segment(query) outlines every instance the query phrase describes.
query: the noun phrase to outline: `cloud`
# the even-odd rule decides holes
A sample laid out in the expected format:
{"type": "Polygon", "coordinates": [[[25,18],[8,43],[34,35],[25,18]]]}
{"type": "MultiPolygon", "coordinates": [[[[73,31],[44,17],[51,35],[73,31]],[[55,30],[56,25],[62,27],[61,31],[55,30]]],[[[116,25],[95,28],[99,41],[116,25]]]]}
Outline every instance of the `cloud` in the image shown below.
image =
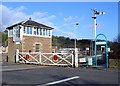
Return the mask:
{"type": "MultiPolygon", "coordinates": [[[[1,10],[2,14],[0,14],[0,16],[3,16],[1,17],[2,19],[1,18],[3,27],[6,27],[12,24],[19,22],[23,19],[23,20],[27,17],[26,14],[25,15],[22,11],[26,8],[22,6],[18,8],[14,9],[13,8],[2,5],[0,5],[0,12],[1,10]]],[[[2,31],[3,31],[3,30],[2,29],[2,31]]]]}
{"type": "MultiPolygon", "coordinates": [[[[56,35],[61,35],[67,37],[74,38],[74,34],[73,29],[75,24],[78,17],[76,16],[72,17],[74,16],[69,16],[65,18],[62,18],[62,25],[56,25],[56,18],[58,18],[57,16],[53,14],[49,14],[48,12],[40,12],[36,11],[31,13],[32,14],[27,14],[26,11],[27,10],[29,9],[24,6],[20,6],[16,8],[10,7],[4,5],[0,5],[0,12],[2,12],[2,14],[0,14],[0,16],[3,16],[0,19],[1,21],[2,19],[2,23],[0,23],[0,31],[4,31],[6,27],[10,26],[11,25],[15,24],[19,22],[28,20],[29,17],[33,18],[31,19],[33,20],[49,26],[55,28],[53,31],[53,34],[56,35]],[[60,34],[57,34],[58,33],[60,34]]],[[[63,14],[61,11],[60,15],[62,16],[63,14]]]]}
{"type": "Polygon", "coordinates": [[[75,36],[73,32],[65,31],[60,28],[58,28],[56,27],[53,31],[54,33],[58,33],[54,35],[64,36],[67,37],[74,38],[74,36],[75,36]]]}
{"type": "Polygon", "coordinates": [[[21,6],[16,8],[8,7],[4,5],[0,5],[0,12],[2,12],[2,14],[0,14],[0,16],[2,16],[0,19],[1,21],[2,19],[2,23],[1,23],[3,27],[5,27],[5,28],[3,28],[0,28],[0,31],[4,31],[5,30],[6,26],[7,27],[16,23],[20,22],[21,21],[25,21],[30,17],[34,20],[46,25],[53,27],[55,27],[54,23],[50,21],[52,21],[55,17],[56,19],[56,16],[52,14],[50,16],[48,12],[33,12],[32,14],[28,14],[24,12],[27,8],[25,6],[21,6]]]}
{"type": "MultiPolygon", "coordinates": [[[[91,23],[90,23],[84,27],[88,28],[86,29],[94,29],[94,22],[93,24],[91,23]]],[[[104,24],[99,22],[97,25],[97,29],[102,29],[104,26],[104,24]]]]}
{"type": "Polygon", "coordinates": [[[78,17],[76,16],[72,17],[74,16],[67,16],[69,17],[65,17],[64,20],[66,22],[71,22],[75,21],[78,17]]]}

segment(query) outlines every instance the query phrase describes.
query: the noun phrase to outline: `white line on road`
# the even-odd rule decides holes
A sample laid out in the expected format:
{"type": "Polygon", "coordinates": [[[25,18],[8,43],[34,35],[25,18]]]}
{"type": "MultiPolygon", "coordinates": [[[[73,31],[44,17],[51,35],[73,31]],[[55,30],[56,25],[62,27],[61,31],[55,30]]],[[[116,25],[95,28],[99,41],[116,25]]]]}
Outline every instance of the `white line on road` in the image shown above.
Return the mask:
{"type": "Polygon", "coordinates": [[[37,85],[40,86],[44,86],[57,84],[63,82],[64,82],[75,79],[79,78],[79,76],[73,76],[75,77],[71,77],[66,79],[61,80],[48,83],[47,83],[43,85],[37,85]]]}

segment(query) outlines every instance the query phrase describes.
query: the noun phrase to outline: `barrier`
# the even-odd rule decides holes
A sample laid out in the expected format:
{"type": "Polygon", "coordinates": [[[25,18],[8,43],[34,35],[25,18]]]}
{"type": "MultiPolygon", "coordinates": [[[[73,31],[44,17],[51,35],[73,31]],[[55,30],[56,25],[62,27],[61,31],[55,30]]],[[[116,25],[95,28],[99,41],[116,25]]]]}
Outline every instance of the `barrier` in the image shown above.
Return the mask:
{"type": "Polygon", "coordinates": [[[31,53],[27,52],[20,52],[17,50],[16,56],[17,60],[16,61],[20,63],[30,63],[35,64],[46,65],[50,65],[65,66],[72,66],[73,68],[74,62],[74,55],[69,53],[48,53],[34,52],[29,52],[31,53]],[[26,59],[26,54],[28,58],[29,56],[29,58],[26,59]]]}

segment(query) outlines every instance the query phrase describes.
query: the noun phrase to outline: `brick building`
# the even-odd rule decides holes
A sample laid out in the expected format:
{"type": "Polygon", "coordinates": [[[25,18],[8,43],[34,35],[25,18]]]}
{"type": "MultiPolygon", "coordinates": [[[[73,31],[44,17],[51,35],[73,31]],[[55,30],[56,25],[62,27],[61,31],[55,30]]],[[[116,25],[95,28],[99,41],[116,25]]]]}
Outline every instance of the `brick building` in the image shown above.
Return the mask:
{"type": "Polygon", "coordinates": [[[8,62],[15,62],[15,57],[16,49],[19,49],[20,52],[30,52],[28,51],[35,52],[45,52],[47,53],[52,52],[52,32],[53,28],[39,23],[32,20],[31,19],[30,17],[29,20],[20,22],[21,23],[18,23],[6,28],[8,31],[8,62]]]}

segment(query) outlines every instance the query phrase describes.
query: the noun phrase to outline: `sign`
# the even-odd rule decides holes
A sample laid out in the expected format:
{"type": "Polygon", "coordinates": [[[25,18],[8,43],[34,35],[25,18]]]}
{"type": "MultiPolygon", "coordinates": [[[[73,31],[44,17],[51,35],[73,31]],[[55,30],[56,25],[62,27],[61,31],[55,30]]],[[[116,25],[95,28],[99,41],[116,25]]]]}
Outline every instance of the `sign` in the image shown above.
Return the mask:
{"type": "Polygon", "coordinates": [[[56,55],[54,55],[53,58],[53,60],[58,60],[58,56],[56,55]]]}
{"type": "Polygon", "coordinates": [[[28,56],[30,55],[26,54],[26,60],[30,57],[28,56]]]}
{"type": "Polygon", "coordinates": [[[105,42],[96,42],[96,45],[105,45],[107,43],[105,42]]]}
{"type": "Polygon", "coordinates": [[[108,52],[110,52],[110,48],[108,48],[108,52]]]}
{"type": "Polygon", "coordinates": [[[79,62],[86,62],[86,58],[79,58],[79,62]]]}
{"type": "Polygon", "coordinates": [[[88,65],[92,65],[92,58],[88,58],[88,65]]]}
{"type": "Polygon", "coordinates": [[[85,49],[89,51],[89,48],[87,48],[85,49]]]}

